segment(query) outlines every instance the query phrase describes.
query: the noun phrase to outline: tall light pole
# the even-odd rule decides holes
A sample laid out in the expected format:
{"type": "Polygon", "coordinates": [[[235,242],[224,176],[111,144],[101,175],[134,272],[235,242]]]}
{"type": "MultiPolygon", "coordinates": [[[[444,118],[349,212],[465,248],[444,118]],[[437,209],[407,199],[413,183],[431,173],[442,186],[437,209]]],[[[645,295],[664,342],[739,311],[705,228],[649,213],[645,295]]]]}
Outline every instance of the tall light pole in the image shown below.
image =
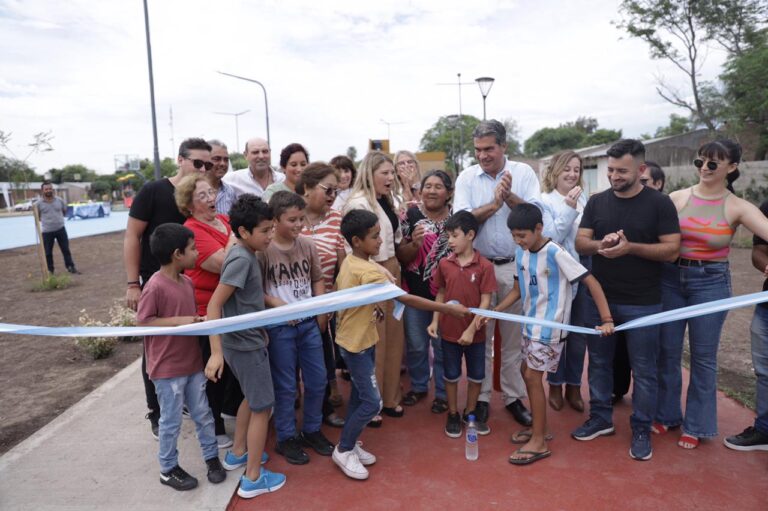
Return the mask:
{"type": "Polygon", "coordinates": [[[161,178],[159,151],[157,129],[155,102],[152,57],[147,0],[143,0],[145,24],[146,42],[148,59],[149,81],[150,89],[151,111],[154,147],[153,158],[154,156],[154,174],[156,181],[161,178]]]}
{"type": "Polygon", "coordinates": [[[220,74],[228,76],[253,83],[255,83],[260,86],[263,92],[264,96],[265,107],[266,129],[266,133],[268,145],[271,147],[270,132],[269,116],[268,107],[267,92],[263,84],[257,80],[244,77],[220,71],[216,71],[220,74]]]}
{"type": "Polygon", "coordinates": [[[461,82],[461,73],[457,73],[457,83],[438,83],[438,85],[443,85],[458,86],[459,100],[459,115],[458,113],[460,129],[459,134],[459,145],[461,149],[460,152],[460,162],[459,169],[457,169],[457,172],[463,169],[463,123],[462,100],[461,87],[467,85],[472,85],[473,82],[461,82]]]}
{"type": "Polygon", "coordinates": [[[486,120],[486,98],[490,91],[495,79],[490,77],[480,77],[475,80],[479,86],[483,100],[483,120],[486,120]]]}
{"type": "Polygon", "coordinates": [[[214,112],[215,114],[222,115],[228,115],[233,116],[235,120],[236,130],[236,148],[240,149],[239,134],[239,116],[243,115],[251,111],[250,110],[246,110],[238,113],[214,112]]]}
{"type": "Polygon", "coordinates": [[[390,122],[383,119],[380,119],[381,123],[387,125],[387,138],[390,142],[390,149],[392,146],[390,137],[391,133],[391,125],[405,124],[405,121],[398,121],[390,122]]]}

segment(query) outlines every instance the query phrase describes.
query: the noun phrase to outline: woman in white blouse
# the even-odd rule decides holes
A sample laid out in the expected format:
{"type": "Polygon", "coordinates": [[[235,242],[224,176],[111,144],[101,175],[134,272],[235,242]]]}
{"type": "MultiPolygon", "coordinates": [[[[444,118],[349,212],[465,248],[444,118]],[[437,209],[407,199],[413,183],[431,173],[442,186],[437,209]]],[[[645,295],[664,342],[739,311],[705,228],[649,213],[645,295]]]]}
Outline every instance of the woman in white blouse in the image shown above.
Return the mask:
{"type": "MultiPolygon", "coordinates": [[[[382,152],[375,151],[367,154],[360,164],[356,178],[344,209],[345,214],[354,209],[363,209],[373,212],[378,216],[381,229],[382,244],[378,256],[372,259],[385,268],[394,276],[397,285],[400,285],[400,265],[395,256],[395,250],[402,237],[395,199],[395,168],[392,159],[382,152]]],[[[391,417],[402,417],[404,412],[401,402],[400,371],[404,346],[403,324],[392,316],[394,302],[389,300],[383,308],[384,318],[376,324],[380,339],[376,347],[376,377],[382,396],[383,404],[382,413],[391,417]]],[[[375,427],[381,424],[381,417],[376,417],[370,425],[375,427]]]]}
{"type": "MultiPolygon", "coordinates": [[[[572,151],[562,151],[553,156],[542,180],[542,201],[553,219],[551,234],[553,240],[561,245],[578,261],[579,257],[575,249],[575,238],[587,198],[582,191],[582,161],[580,156],[572,151]]],[[[580,412],[584,410],[584,405],[580,390],[586,347],[586,339],[584,334],[569,333],[566,342],[557,371],[547,375],[549,386],[549,405],[556,410],[561,410],[564,404],[563,393],[563,385],[565,385],[565,398],[571,407],[580,412]]],[[[570,324],[580,325],[582,321],[582,304],[586,291],[583,286],[578,286],[572,305],[570,324]]],[[[588,263],[582,260],[582,264],[588,263]]]]}

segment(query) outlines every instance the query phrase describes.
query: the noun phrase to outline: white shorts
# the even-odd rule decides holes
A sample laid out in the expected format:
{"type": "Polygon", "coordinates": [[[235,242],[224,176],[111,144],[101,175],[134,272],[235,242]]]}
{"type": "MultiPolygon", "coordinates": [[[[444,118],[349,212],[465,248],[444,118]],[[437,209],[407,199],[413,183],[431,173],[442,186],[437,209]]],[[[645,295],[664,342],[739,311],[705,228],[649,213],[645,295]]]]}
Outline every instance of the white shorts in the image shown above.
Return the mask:
{"type": "Polygon", "coordinates": [[[565,343],[561,341],[546,344],[523,336],[523,353],[527,366],[534,370],[553,373],[557,371],[560,359],[565,343]]]}

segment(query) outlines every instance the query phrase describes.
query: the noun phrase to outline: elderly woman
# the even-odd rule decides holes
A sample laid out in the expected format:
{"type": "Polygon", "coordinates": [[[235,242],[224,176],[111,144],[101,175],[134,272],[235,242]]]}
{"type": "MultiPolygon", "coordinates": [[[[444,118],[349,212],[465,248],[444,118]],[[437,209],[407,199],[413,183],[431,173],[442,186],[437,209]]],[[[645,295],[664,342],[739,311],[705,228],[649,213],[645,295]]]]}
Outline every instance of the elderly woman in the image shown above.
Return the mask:
{"type": "MultiPolygon", "coordinates": [[[[382,242],[378,256],[372,259],[386,269],[394,276],[396,284],[400,284],[400,265],[395,255],[396,247],[403,238],[394,198],[395,186],[395,170],[393,161],[385,153],[374,151],[367,154],[361,163],[350,196],[344,209],[345,214],[354,209],[364,209],[375,213],[379,219],[382,242]]],[[[382,396],[383,404],[382,413],[392,417],[403,417],[404,410],[400,403],[401,399],[400,372],[404,344],[402,323],[393,317],[394,302],[390,300],[383,306],[384,318],[376,324],[380,341],[376,346],[376,376],[382,396]]],[[[370,425],[375,427],[381,424],[381,418],[376,416],[370,425]]]]}
{"type": "MultiPolygon", "coordinates": [[[[434,301],[437,290],[432,282],[432,275],[441,259],[450,254],[448,235],[444,228],[444,223],[451,213],[450,201],[453,191],[452,179],[445,171],[435,170],[425,175],[421,183],[421,204],[413,206],[407,210],[405,219],[402,224],[403,241],[397,248],[397,256],[402,265],[403,288],[410,293],[434,301]]],[[[412,406],[427,396],[430,374],[434,374],[435,396],[430,410],[434,413],[442,413],[448,409],[443,371],[441,341],[427,335],[427,328],[432,320],[433,313],[406,307],[403,318],[407,350],[406,357],[412,388],[403,398],[403,405],[412,406]],[[430,343],[434,353],[433,368],[430,372],[429,353],[430,343]]]]}
{"type": "MultiPolygon", "coordinates": [[[[316,162],[306,167],[296,187],[296,192],[304,197],[306,204],[306,223],[302,230],[302,235],[310,237],[314,240],[320,261],[326,293],[333,292],[336,273],[342,261],[346,255],[343,237],[340,230],[342,214],[330,208],[336,198],[339,184],[336,170],[331,166],[322,162],[316,162]]],[[[323,419],[326,424],[335,427],[342,427],[345,423],[334,411],[333,407],[341,404],[341,397],[336,386],[333,331],[333,321],[329,321],[327,330],[322,332],[324,353],[328,382],[323,408],[323,419]]]]}
{"type": "Polygon", "coordinates": [[[281,151],[280,158],[280,167],[285,176],[285,180],[281,182],[277,182],[272,184],[265,189],[262,199],[264,202],[268,202],[273,194],[278,191],[286,191],[295,192],[297,184],[303,171],[307,167],[309,160],[309,153],[301,144],[293,143],[287,146],[281,151]]]}
{"type": "MultiPolygon", "coordinates": [[[[582,161],[580,156],[572,151],[561,151],[553,156],[542,180],[542,201],[552,217],[551,229],[552,239],[561,245],[578,261],[579,256],[575,249],[575,240],[581,218],[587,200],[582,191],[582,161]]],[[[565,385],[565,398],[572,408],[581,413],[585,408],[580,392],[586,347],[586,338],[584,334],[569,333],[556,373],[547,373],[549,388],[549,405],[556,410],[561,410],[564,404],[563,395],[563,385],[565,385]]],[[[574,325],[582,325],[582,304],[586,296],[586,289],[582,286],[578,286],[573,300],[570,323],[574,325]]]]}
{"type": "Polygon", "coordinates": [[[335,200],[332,206],[333,210],[342,211],[347,200],[356,177],[357,171],[352,160],[346,156],[341,155],[333,158],[329,162],[332,167],[336,169],[339,181],[338,188],[338,192],[335,200]]]}
{"type": "Polygon", "coordinates": [[[419,201],[420,193],[419,189],[420,185],[421,177],[420,165],[414,153],[405,150],[397,151],[394,159],[399,188],[397,191],[405,204],[405,209],[419,201]]]}
{"type": "Polygon", "coordinates": [[[206,179],[216,193],[215,205],[217,213],[227,214],[237,197],[233,187],[221,181],[229,169],[229,158],[227,146],[223,143],[214,139],[207,142],[212,147],[211,154],[211,159],[213,166],[211,170],[205,172],[206,179]]]}
{"type": "MultiPolygon", "coordinates": [[[[183,178],[175,190],[175,197],[178,208],[187,218],[185,225],[195,234],[195,244],[199,254],[194,269],[185,272],[192,279],[199,316],[206,316],[208,303],[219,282],[220,271],[227,252],[235,241],[227,216],[216,212],[216,192],[211,186],[204,175],[198,174],[183,178]]],[[[215,422],[215,429],[220,449],[232,446],[232,441],[226,434],[221,414],[228,382],[234,377],[226,366],[222,379],[215,383],[208,380],[206,392],[215,422]]],[[[199,336],[204,364],[211,355],[208,336],[199,336]]]]}

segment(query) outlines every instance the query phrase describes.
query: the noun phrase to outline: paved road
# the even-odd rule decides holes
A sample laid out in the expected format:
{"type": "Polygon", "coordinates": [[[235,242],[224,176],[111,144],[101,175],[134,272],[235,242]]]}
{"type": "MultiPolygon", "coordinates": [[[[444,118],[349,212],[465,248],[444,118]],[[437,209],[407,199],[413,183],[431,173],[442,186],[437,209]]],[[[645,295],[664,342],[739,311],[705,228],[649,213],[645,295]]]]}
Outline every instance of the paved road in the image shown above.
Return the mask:
{"type": "MultiPolygon", "coordinates": [[[[33,216],[29,215],[0,218],[0,251],[3,250],[33,245],[37,243],[33,216]]],[[[79,219],[74,219],[66,221],[66,227],[69,238],[77,238],[125,230],[128,217],[128,211],[113,212],[107,217],[83,220],[79,219]]]]}

